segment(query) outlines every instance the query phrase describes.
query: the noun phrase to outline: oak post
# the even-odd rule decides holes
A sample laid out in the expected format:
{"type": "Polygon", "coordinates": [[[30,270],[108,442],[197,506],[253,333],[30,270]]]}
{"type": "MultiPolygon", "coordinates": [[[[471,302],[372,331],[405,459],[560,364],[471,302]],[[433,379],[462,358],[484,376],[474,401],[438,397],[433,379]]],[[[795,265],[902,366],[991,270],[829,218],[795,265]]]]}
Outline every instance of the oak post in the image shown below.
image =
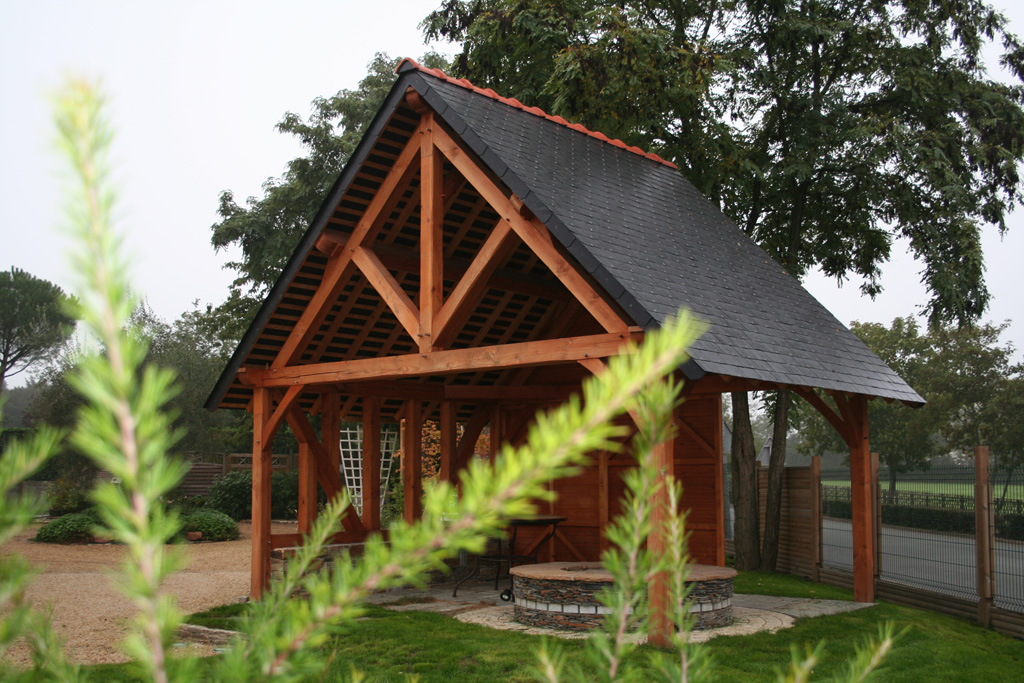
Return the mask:
{"type": "Polygon", "coordinates": [[[875,581],[879,580],[881,567],[881,521],[882,517],[881,508],[881,500],[879,482],[879,472],[880,460],[879,453],[873,451],[870,455],[871,461],[872,518],[874,533],[874,573],[875,581]]]}
{"type": "Polygon", "coordinates": [[[985,627],[991,627],[991,614],[994,591],[993,535],[994,529],[994,521],[991,503],[991,484],[989,476],[989,448],[985,446],[975,447],[975,503],[976,525],[976,558],[978,601],[978,622],[985,627]]]}
{"type": "Polygon", "coordinates": [[[435,148],[433,134],[436,123],[432,112],[428,110],[423,116],[423,124],[421,128],[420,171],[421,210],[420,215],[420,281],[419,328],[418,345],[421,353],[429,353],[435,346],[434,316],[441,310],[443,301],[443,225],[444,213],[443,182],[443,155],[435,148]]]}
{"type": "Polygon", "coordinates": [[[871,460],[869,448],[867,399],[863,396],[854,395],[849,397],[850,420],[849,429],[852,519],[854,578],[854,599],[860,602],[875,602],[874,570],[875,552],[874,514],[873,505],[871,460]]]}
{"type": "Polygon", "coordinates": [[[490,427],[490,448],[489,459],[491,464],[494,464],[502,446],[507,439],[507,435],[504,429],[503,415],[500,404],[495,404],[492,408],[491,412],[490,427]]]}
{"type": "Polygon", "coordinates": [[[377,397],[363,397],[362,446],[362,518],[364,527],[370,531],[381,530],[381,451],[381,423],[380,418],[381,400],[377,397]]]}
{"type": "Polygon", "coordinates": [[[317,513],[317,489],[316,466],[312,450],[308,444],[300,443],[298,457],[298,530],[300,534],[309,534],[317,513]]]}
{"type": "Polygon", "coordinates": [[[609,497],[609,453],[606,451],[601,451],[598,455],[598,470],[599,474],[598,495],[599,517],[599,549],[602,554],[609,548],[609,540],[606,534],[606,530],[610,520],[609,497]]]}
{"type": "Polygon", "coordinates": [[[341,396],[335,391],[322,393],[321,402],[321,442],[327,454],[332,470],[340,475],[341,469],[340,437],[341,421],[341,396]]]}
{"type": "Polygon", "coordinates": [[[440,410],[440,457],[439,480],[455,484],[458,479],[458,469],[456,465],[457,415],[455,402],[449,400],[441,401],[440,410]]]}
{"type": "Polygon", "coordinates": [[[809,492],[811,520],[810,528],[811,534],[811,579],[817,583],[820,579],[820,574],[822,563],[821,529],[822,525],[821,490],[821,461],[820,456],[812,456],[810,466],[810,488],[809,492]]]}
{"type": "MultiPolygon", "coordinates": [[[[658,647],[670,647],[674,626],[670,584],[672,579],[667,572],[659,572],[654,576],[650,585],[649,602],[650,616],[648,642],[658,647]]],[[[651,502],[651,531],[648,540],[648,548],[652,556],[652,562],[658,562],[667,550],[667,518],[670,504],[668,488],[663,484],[657,490],[651,502]]],[[[674,448],[675,440],[674,436],[654,447],[654,456],[660,479],[664,482],[667,476],[674,472],[674,448]]]]}
{"type": "Polygon", "coordinates": [[[259,600],[269,587],[270,572],[271,530],[271,450],[272,440],[264,440],[264,425],[269,419],[272,412],[272,403],[270,390],[258,386],[253,391],[252,509],[251,518],[252,547],[250,599],[259,600]]]}
{"type": "Polygon", "coordinates": [[[403,440],[404,450],[402,468],[404,496],[404,518],[409,524],[421,519],[422,511],[422,416],[421,404],[416,400],[410,400],[405,403],[405,414],[403,440]]]}

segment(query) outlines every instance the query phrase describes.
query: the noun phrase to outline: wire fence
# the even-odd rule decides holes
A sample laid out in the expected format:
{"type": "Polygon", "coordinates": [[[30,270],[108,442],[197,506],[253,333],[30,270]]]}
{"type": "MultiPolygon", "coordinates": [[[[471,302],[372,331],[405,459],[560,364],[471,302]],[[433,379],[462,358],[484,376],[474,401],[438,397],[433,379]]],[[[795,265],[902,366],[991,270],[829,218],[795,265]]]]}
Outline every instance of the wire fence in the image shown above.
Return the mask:
{"type": "MultiPolygon", "coordinates": [[[[912,586],[967,599],[977,599],[977,537],[974,489],[976,479],[974,467],[971,463],[962,466],[936,467],[923,471],[899,473],[880,467],[877,511],[881,518],[878,540],[879,577],[884,581],[912,586]]],[[[994,532],[991,542],[996,606],[1024,613],[1024,468],[1004,470],[994,467],[991,473],[994,532]]],[[[848,470],[822,470],[822,565],[827,568],[852,571],[851,489],[848,470]]]]}

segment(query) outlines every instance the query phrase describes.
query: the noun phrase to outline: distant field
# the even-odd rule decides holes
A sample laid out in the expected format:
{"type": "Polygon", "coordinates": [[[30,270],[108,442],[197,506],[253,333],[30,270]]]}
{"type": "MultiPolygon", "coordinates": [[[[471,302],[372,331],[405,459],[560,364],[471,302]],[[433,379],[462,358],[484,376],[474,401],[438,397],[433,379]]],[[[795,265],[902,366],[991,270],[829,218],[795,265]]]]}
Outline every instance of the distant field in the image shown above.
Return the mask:
{"type": "MultiPolygon", "coordinates": [[[[969,496],[973,496],[974,487],[973,482],[951,482],[899,481],[896,486],[898,491],[909,491],[925,493],[969,496]]],[[[1011,483],[1006,492],[1006,500],[1024,500],[1024,483],[1011,483]]],[[[833,479],[822,479],[821,483],[825,486],[848,488],[850,484],[849,480],[833,479]]],[[[993,494],[995,500],[1001,500],[1003,493],[1003,483],[997,478],[993,483],[993,494]]],[[[880,482],[883,490],[887,490],[888,482],[884,480],[880,482]]]]}

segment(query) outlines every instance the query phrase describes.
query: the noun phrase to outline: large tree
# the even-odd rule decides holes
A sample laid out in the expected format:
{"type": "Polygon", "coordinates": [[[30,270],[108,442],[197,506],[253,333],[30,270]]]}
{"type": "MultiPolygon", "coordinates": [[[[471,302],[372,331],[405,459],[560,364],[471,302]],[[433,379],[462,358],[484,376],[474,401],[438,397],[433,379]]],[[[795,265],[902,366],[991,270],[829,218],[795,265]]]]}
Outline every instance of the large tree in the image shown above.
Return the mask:
{"type": "MultiPolygon", "coordinates": [[[[924,304],[933,321],[976,319],[988,302],[979,232],[986,222],[1003,230],[1006,211],[1022,202],[1018,166],[1024,154],[1024,92],[1021,87],[1023,49],[1004,29],[1005,19],[984,3],[898,0],[744,0],[734,3],[664,0],[447,0],[423,22],[428,37],[444,37],[461,43],[455,73],[668,157],[796,278],[816,266],[835,278],[862,277],[867,295],[881,291],[880,265],[888,259],[895,236],[905,237],[923,266],[922,278],[931,298],[924,304]],[[1013,86],[991,81],[985,70],[980,51],[1001,42],[1004,64],[1014,76],[1013,86]]],[[[774,568],[789,406],[788,391],[777,396],[763,562],[755,540],[738,553],[738,566],[774,568]]],[[[746,395],[733,395],[737,533],[754,533],[758,524],[746,395]]]]}
{"type": "Polygon", "coordinates": [[[71,301],[61,288],[46,280],[37,278],[22,270],[12,267],[10,271],[0,272],[0,393],[2,393],[6,378],[18,374],[32,366],[52,359],[69,337],[74,327],[74,317],[69,313],[71,301]]]}
{"type": "MultiPolygon", "coordinates": [[[[313,101],[313,111],[308,120],[288,111],[277,125],[278,131],[298,137],[308,155],[291,160],[282,178],[270,178],[263,184],[263,197],[248,197],[244,207],[239,205],[230,189],[221,194],[219,209],[220,220],[212,226],[212,243],[217,250],[234,245],[242,248],[239,260],[226,264],[238,272],[233,288],[233,296],[226,303],[224,321],[252,318],[251,314],[271,288],[330,188],[348,161],[397,77],[395,70],[399,61],[379,52],[368,66],[368,73],[355,90],[344,89],[330,97],[320,97],[313,101]]],[[[421,60],[429,67],[446,67],[447,63],[438,55],[427,54],[421,60]]],[[[243,330],[227,330],[228,336],[239,336],[243,330]]]]}
{"type": "MultiPolygon", "coordinates": [[[[946,442],[941,438],[943,408],[934,400],[923,408],[914,409],[898,402],[873,401],[869,405],[872,450],[877,451],[888,472],[890,493],[894,492],[898,474],[928,468],[931,457],[942,454],[946,442]]],[[[927,333],[923,335],[914,317],[895,318],[889,327],[876,323],[851,323],[851,330],[861,338],[869,348],[928,399],[932,398],[934,386],[941,386],[943,368],[935,365],[933,340],[927,333]]],[[[812,411],[803,411],[800,427],[804,453],[818,455],[844,451],[845,446],[835,431],[824,418],[812,411]]]]}

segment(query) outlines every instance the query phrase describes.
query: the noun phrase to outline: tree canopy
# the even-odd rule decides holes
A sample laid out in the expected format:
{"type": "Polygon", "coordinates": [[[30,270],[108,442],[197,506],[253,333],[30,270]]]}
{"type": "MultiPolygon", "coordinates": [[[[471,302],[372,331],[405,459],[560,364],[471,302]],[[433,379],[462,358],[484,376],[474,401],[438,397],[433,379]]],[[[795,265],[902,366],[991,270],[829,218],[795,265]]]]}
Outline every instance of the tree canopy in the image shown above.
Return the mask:
{"type": "Polygon", "coordinates": [[[903,236],[924,266],[922,279],[931,297],[925,306],[934,320],[973,321],[988,302],[980,242],[980,227],[987,222],[1003,230],[1006,211],[1022,202],[1018,167],[1024,156],[1024,92],[1020,84],[1024,52],[999,13],[981,3],[838,0],[806,0],[681,3],[674,0],[446,0],[422,24],[428,38],[446,38],[461,44],[454,62],[455,74],[634,144],[645,146],[672,160],[789,271],[798,277],[816,265],[833,278],[863,277],[866,294],[880,292],[879,266],[888,259],[894,237],[903,236]],[[982,47],[1001,42],[1004,63],[1017,80],[1010,86],[990,79],[981,58],[982,47]]]}
{"type": "MultiPolygon", "coordinates": [[[[870,404],[871,444],[892,475],[917,469],[926,469],[934,456],[949,454],[961,459],[970,457],[975,446],[989,446],[995,468],[1014,468],[1024,463],[1024,429],[1019,418],[1024,402],[1024,368],[1012,364],[1014,346],[999,342],[1006,325],[957,326],[949,324],[922,332],[912,318],[896,318],[889,327],[875,323],[852,323],[851,328],[877,355],[888,363],[929,401],[924,407],[913,409],[901,404],[874,401],[870,404]]],[[[820,454],[845,450],[835,433],[820,415],[808,412],[802,422],[801,429],[807,454],[820,454]]]]}
{"type": "MultiPolygon", "coordinates": [[[[270,178],[263,184],[263,197],[249,197],[241,207],[230,190],[221,193],[218,211],[220,220],[212,226],[212,245],[219,250],[234,244],[242,249],[240,259],[226,265],[239,273],[232,287],[236,294],[228,303],[234,314],[244,303],[252,311],[269,291],[322,202],[358,144],[397,77],[395,70],[399,61],[379,52],[368,66],[368,73],[355,90],[344,89],[330,97],[319,97],[313,101],[313,111],[308,120],[288,111],[277,125],[278,131],[298,137],[308,155],[291,160],[282,178],[270,178]]],[[[429,67],[446,67],[446,62],[438,55],[428,54],[421,59],[429,67]]]]}
{"type": "Polygon", "coordinates": [[[57,286],[17,268],[12,267],[10,271],[0,272],[0,393],[6,378],[20,373],[33,365],[49,360],[67,340],[73,330],[75,321],[70,313],[72,300],[57,286]]]}

